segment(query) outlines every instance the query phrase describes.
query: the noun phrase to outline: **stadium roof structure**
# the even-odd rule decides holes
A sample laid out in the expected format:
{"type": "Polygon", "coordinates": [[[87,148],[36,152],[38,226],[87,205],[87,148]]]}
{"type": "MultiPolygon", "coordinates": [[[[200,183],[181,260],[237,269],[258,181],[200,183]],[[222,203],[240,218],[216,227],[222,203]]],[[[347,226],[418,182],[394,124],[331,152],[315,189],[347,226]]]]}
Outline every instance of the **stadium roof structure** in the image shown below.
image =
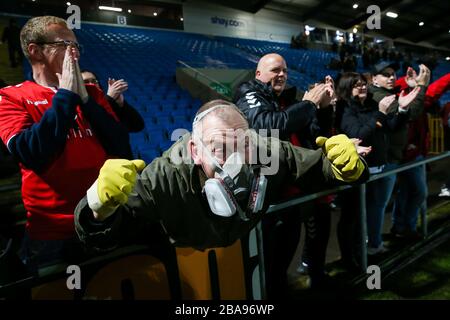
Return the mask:
{"type": "MultiPolygon", "coordinates": [[[[170,7],[200,1],[219,5],[252,13],[256,13],[263,9],[269,10],[311,26],[320,26],[313,23],[320,24],[335,28],[342,31],[346,30],[351,32],[354,27],[358,27],[358,32],[364,30],[365,34],[376,36],[380,35],[400,42],[402,41],[414,45],[450,50],[450,0],[94,0],[74,0],[73,3],[79,5],[87,5],[95,9],[97,4],[108,5],[120,5],[125,3],[129,4],[159,7],[163,4],[170,7]],[[366,12],[370,5],[377,5],[381,12],[381,30],[369,30],[365,28],[367,19],[372,15],[366,12]],[[399,15],[395,18],[387,16],[388,11],[389,12],[399,15]]],[[[52,3],[64,6],[66,2],[59,0],[20,0],[16,2],[40,4],[52,3]]]]}
{"type": "MultiPolygon", "coordinates": [[[[445,0],[319,0],[209,0],[208,2],[249,12],[255,13],[263,8],[284,14],[305,23],[317,21],[344,30],[349,30],[356,26],[364,26],[370,14],[365,13],[369,5],[378,5],[381,11],[381,30],[372,30],[377,34],[383,35],[394,40],[405,40],[414,44],[424,41],[434,46],[443,48],[450,49],[450,1],[445,0]],[[392,12],[398,14],[396,18],[387,17],[386,12],[392,12]]],[[[374,32],[366,29],[369,34],[374,32]]]]}

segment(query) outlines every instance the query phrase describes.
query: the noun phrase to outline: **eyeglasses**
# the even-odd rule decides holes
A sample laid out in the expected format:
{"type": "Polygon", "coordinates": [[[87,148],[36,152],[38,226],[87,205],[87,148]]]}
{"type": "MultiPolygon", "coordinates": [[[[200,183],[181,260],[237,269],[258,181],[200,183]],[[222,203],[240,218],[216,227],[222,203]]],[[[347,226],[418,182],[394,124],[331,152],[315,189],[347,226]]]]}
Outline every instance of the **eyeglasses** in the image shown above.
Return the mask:
{"type": "Polygon", "coordinates": [[[86,84],[97,84],[100,82],[96,79],[90,78],[92,79],[85,79],[82,81],[86,84]]]}
{"type": "Polygon", "coordinates": [[[70,45],[71,45],[77,48],[80,53],[81,53],[82,49],[82,46],[78,43],[73,41],[67,40],[59,40],[61,41],[45,42],[34,42],[35,44],[42,45],[63,45],[66,47],[70,45]]]}
{"type": "Polygon", "coordinates": [[[367,83],[365,82],[358,82],[352,86],[354,87],[352,88],[362,88],[362,87],[367,85],[367,83]]]}

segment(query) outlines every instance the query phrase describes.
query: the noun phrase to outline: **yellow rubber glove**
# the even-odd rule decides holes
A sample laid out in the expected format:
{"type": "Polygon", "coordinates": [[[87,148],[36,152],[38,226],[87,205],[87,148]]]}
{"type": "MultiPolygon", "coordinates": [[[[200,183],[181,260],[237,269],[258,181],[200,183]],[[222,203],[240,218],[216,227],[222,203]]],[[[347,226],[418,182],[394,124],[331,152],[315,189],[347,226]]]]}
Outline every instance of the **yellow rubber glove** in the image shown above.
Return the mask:
{"type": "Polygon", "coordinates": [[[316,144],[323,149],[323,151],[332,164],[332,169],[334,174],[337,179],[346,182],[353,182],[357,180],[365,170],[365,166],[359,157],[354,143],[344,134],[333,136],[331,138],[319,137],[316,140],[316,144]]]}
{"type": "Polygon", "coordinates": [[[103,220],[112,215],[119,205],[125,204],[128,200],[128,197],[132,190],[136,181],[137,173],[141,171],[145,168],[145,162],[141,160],[110,159],[106,161],[100,170],[99,177],[87,192],[87,197],[89,206],[94,212],[94,216],[99,220],[103,220]]]}

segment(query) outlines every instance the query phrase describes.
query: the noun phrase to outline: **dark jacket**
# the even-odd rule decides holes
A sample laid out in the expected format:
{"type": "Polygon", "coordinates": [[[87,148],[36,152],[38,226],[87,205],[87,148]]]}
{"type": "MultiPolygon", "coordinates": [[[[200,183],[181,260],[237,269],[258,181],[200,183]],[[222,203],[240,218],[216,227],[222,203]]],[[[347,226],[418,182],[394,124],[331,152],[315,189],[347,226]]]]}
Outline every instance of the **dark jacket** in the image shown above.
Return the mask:
{"type": "Polygon", "coordinates": [[[106,98],[115,113],[118,117],[122,124],[127,128],[129,132],[138,132],[144,129],[145,125],[144,120],[137,110],[133,107],[125,100],[123,107],[120,107],[116,101],[112,97],[105,95],[106,98]]]}
{"type": "Polygon", "coordinates": [[[363,105],[357,99],[348,101],[343,113],[341,125],[341,131],[350,138],[358,138],[362,140],[361,146],[372,146],[372,150],[366,158],[369,166],[380,166],[387,163],[388,145],[388,134],[402,126],[407,122],[408,117],[408,113],[394,114],[390,114],[386,115],[379,111],[377,103],[373,100],[369,94],[363,105]]]}
{"type": "MultiPolygon", "coordinates": [[[[312,149],[318,148],[315,141],[318,136],[324,136],[328,137],[332,135],[333,119],[333,108],[331,107],[316,109],[314,114],[311,118],[309,122],[305,122],[305,127],[298,126],[297,130],[291,135],[290,142],[296,145],[292,135],[294,135],[299,142],[301,147],[312,149]]],[[[297,87],[289,87],[284,90],[278,98],[279,105],[282,109],[294,107],[300,102],[297,98],[297,87]]]]}
{"type": "MultiPolygon", "coordinates": [[[[43,172],[53,165],[55,159],[59,158],[66,148],[68,134],[71,129],[79,129],[75,119],[77,105],[79,106],[84,116],[89,122],[103,148],[109,155],[120,158],[129,156],[131,152],[128,141],[127,129],[113,117],[106,109],[106,102],[103,98],[103,94],[93,85],[85,85],[90,97],[83,105],[78,95],[70,91],[60,88],[53,97],[51,107],[46,110],[38,121],[20,132],[8,141],[7,148],[17,161],[21,163],[26,167],[36,172],[43,172]],[[100,106],[101,101],[105,102],[100,106]]],[[[23,91],[15,91],[14,87],[1,89],[0,93],[5,107],[11,101],[17,101],[13,105],[26,100],[22,97],[23,91]]],[[[25,81],[22,87],[39,86],[33,82],[25,81]]],[[[4,125],[9,126],[6,112],[2,113],[5,118],[4,125]]]]}
{"type": "MultiPolygon", "coordinates": [[[[408,122],[389,133],[388,162],[395,163],[400,163],[404,158],[404,152],[407,145],[409,122],[413,121],[420,117],[424,110],[424,98],[426,90],[426,87],[420,85],[421,89],[416,98],[409,106],[409,115],[408,122]]],[[[373,95],[373,98],[377,104],[385,97],[397,93],[393,90],[388,90],[384,88],[371,85],[369,87],[369,93],[373,95]]],[[[398,112],[399,105],[397,100],[395,100],[388,109],[388,114],[397,114],[398,112]]]]}
{"type": "Polygon", "coordinates": [[[279,129],[279,138],[282,140],[289,140],[291,134],[296,132],[301,129],[309,126],[315,117],[316,108],[315,104],[309,101],[298,102],[283,110],[280,107],[277,96],[270,85],[254,79],[240,85],[236,93],[234,100],[236,104],[246,116],[250,127],[256,130],[263,129],[279,129]]]}
{"type": "MultiPolygon", "coordinates": [[[[159,158],[155,160],[145,168],[138,178],[134,189],[126,205],[119,207],[113,215],[102,222],[94,221],[92,213],[87,203],[86,197],[80,202],[75,211],[75,226],[80,239],[88,246],[100,249],[111,249],[120,244],[135,243],[145,238],[149,241],[155,226],[161,226],[177,246],[186,246],[202,249],[230,245],[250,231],[262,217],[262,213],[256,214],[247,221],[242,221],[237,213],[229,218],[215,215],[210,211],[207,200],[202,192],[206,177],[200,167],[194,164],[188,153],[188,142],[191,134],[186,134],[159,158]],[[180,161],[176,163],[174,159],[178,157],[180,161]]],[[[268,182],[263,212],[279,197],[281,188],[286,182],[295,183],[305,190],[314,192],[328,184],[337,184],[331,165],[320,149],[312,150],[296,147],[289,143],[270,139],[279,146],[279,168],[275,174],[267,176],[268,182]]],[[[368,169],[360,177],[358,182],[368,178],[368,169]]]]}

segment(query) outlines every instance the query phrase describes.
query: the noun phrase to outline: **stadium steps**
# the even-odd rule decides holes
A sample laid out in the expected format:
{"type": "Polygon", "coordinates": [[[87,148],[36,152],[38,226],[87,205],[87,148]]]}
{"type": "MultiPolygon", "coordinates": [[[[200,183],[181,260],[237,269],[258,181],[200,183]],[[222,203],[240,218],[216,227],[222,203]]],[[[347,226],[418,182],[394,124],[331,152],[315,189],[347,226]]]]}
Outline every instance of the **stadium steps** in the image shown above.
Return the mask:
{"type": "MultiPolygon", "coordinates": [[[[22,65],[15,68],[11,68],[9,64],[8,47],[6,43],[2,43],[0,46],[0,79],[4,80],[8,85],[16,84],[24,81],[23,70],[22,65]]],[[[2,36],[4,27],[7,25],[7,21],[0,19],[0,34],[2,36]]]]}
{"type": "MultiPolygon", "coordinates": [[[[376,265],[380,267],[382,289],[384,282],[397,274],[424,256],[450,239],[450,201],[445,201],[438,204],[428,211],[429,225],[429,234],[425,239],[412,243],[405,243],[389,251],[376,260],[369,259],[368,265],[376,265]]],[[[316,289],[305,289],[307,286],[304,279],[300,278],[296,282],[291,283],[290,299],[302,299],[313,300],[317,299],[326,300],[331,299],[356,298],[367,292],[366,282],[369,276],[365,271],[358,274],[346,272],[338,262],[334,262],[327,265],[328,273],[331,279],[327,287],[316,289]]]]}
{"type": "MultiPolygon", "coordinates": [[[[26,212],[23,206],[21,194],[21,178],[20,173],[16,172],[11,174],[7,176],[3,176],[0,180],[0,230],[9,226],[13,225],[22,224],[26,219],[26,212]]],[[[4,166],[0,166],[3,171],[4,166]]]]}

